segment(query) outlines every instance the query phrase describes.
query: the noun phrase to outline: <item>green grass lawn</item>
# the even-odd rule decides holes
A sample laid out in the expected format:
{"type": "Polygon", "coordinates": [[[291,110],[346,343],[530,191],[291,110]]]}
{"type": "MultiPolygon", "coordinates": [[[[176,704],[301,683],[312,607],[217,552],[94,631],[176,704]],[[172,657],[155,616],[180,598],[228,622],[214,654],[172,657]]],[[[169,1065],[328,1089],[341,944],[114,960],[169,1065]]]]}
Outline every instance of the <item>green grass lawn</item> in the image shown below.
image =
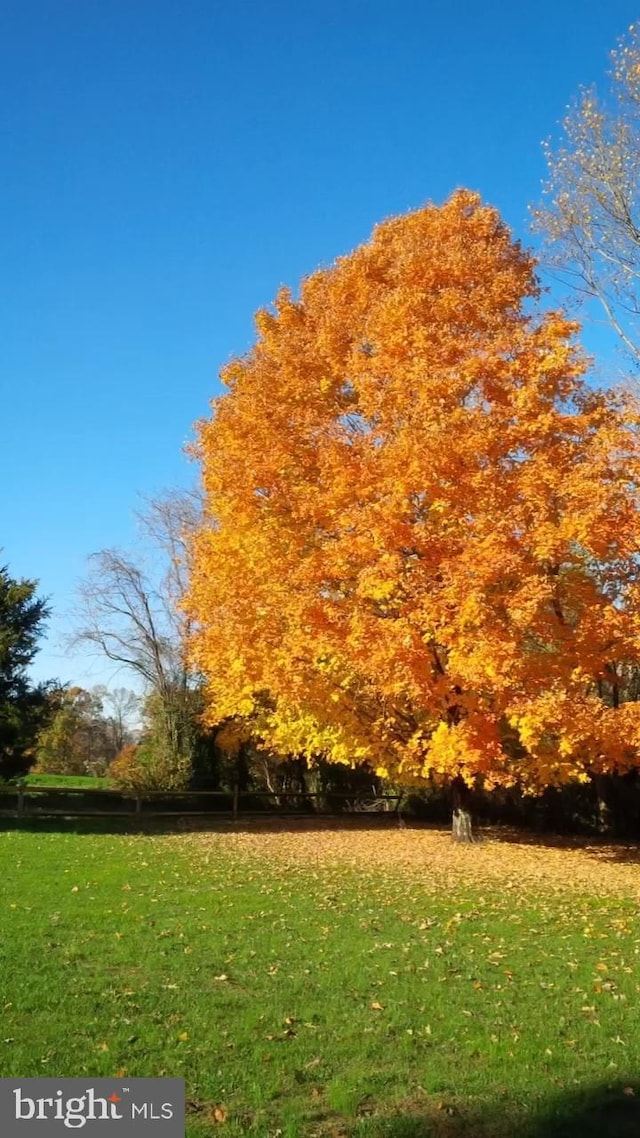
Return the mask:
{"type": "Polygon", "coordinates": [[[25,777],[24,782],[27,786],[60,787],[71,789],[107,789],[112,787],[111,780],[107,777],[102,777],[79,775],[61,775],[39,774],[35,773],[25,777]]]}
{"type": "Polygon", "coordinates": [[[417,1138],[421,1136],[629,1136],[640,1132],[640,937],[635,880],[639,868],[579,849],[562,850],[495,842],[452,852],[444,835],[423,830],[274,832],[146,835],[6,830],[0,834],[0,1076],[185,1076],[189,1105],[186,1135],[249,1135],[264,1138],[417,1138]]]}

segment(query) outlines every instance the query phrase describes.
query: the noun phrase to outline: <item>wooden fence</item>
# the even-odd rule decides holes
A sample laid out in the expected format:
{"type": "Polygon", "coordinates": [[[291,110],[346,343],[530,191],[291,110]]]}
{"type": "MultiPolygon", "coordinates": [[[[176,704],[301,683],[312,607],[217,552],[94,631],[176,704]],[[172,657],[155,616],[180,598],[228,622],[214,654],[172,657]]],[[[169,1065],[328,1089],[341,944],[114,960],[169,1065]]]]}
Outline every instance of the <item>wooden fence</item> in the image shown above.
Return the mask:
{"type": "Polygon", "coordinates": [[[201,791],[147,792],[137,795],[109,789],[99,789],[0,785],[0,816],[16,818],[75,817],[118,817],[134,819],[166,817],[229,817],[235,821],[241,816],[320,815],[327,816],[368,813],[399,813],[402,795],[351,795],[335,793],[309,794],[295,792],[241,791],[237,786],[230,791],[201,791]]]}

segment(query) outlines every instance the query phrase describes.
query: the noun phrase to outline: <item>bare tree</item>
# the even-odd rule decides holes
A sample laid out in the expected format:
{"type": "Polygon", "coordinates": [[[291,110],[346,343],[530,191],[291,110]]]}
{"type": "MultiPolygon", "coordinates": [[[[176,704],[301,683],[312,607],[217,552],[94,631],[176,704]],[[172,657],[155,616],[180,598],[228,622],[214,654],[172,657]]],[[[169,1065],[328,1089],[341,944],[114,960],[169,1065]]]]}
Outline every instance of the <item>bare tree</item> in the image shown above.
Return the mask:
{"type": "Polygon", "coordinates": [[[635,365],[640,367],[640,22],[632,27],[613,53],[609,93],[603,101],[594,88],[583,89],[563,123],[563,139],[556,148],[550,143],[545,147],[549,173],[543,205],[533,210],[536,225],[545,235],[550,264],[557,269],[562,280],[572,286],[584,299],[596,298],[635,365]]]}
{"type": "Polygon", "coordinates": [[[179,607],[179,600],[185,588],[188,569],[186,535],[196,521],[197,497],[191,493],[171,493],[162,498],[149,501],[139,519],[143,542],[139,555],[133,556],[116,549],[105,549],[92,555],[88,576],[80,586],[76,631],[70,639],[70,646],[86,646],[139,676],[156,718],[160,717],[169,750],[176,757],[184,754],[190,721],[194,680],[187,661],[187,623],[179,607]]]}
{"type": "Polygon", "coordinates": [[[92,694],[100,699],[109,736],[113,754],[117,755],[125,744],[132,741],[134,734],[134,725],[139,716],[141,701],[140,695],[130,689],[123,687],[111,689],[102,685],[92,688],[92,694]]]}
{"type": "Polygon", "coordinates": [[[142,567],[134,562],[130,556],[115,549],[106,549],[91,555],[89,573],[79,590],[79,626],[71,641],[71,645],[82,644],[92,646],[110,660],[135,672],[142,680],[145,687],[161,696],[187,683],[183,646],[176,632],[177,615],[173,611],[169,598],[163,594],[142,567]]]}
{"type": "Polygon", "coordinates": [[[174,612],[182,619],[178,609],[179,602],[187,587],[189,563],[189,536],[197,531],[202,525],[203,499],[201,492],[196,488],[168,491],[158,497],[144,499],[144,507],[136,514],[141,534],[156,550],[164,555],[165,571],[162,580],[163,594],[170,600],[174,612]]]}

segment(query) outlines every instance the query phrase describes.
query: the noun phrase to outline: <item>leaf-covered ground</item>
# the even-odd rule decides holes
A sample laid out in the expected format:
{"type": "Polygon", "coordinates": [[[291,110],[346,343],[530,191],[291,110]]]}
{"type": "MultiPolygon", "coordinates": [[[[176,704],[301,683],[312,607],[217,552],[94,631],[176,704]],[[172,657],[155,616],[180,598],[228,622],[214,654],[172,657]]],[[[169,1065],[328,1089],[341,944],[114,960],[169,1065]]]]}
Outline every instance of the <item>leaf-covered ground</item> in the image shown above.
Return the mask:
{"type": "Polygon", "coordinates": [[[416,828],[346,827],[293,823],[198,833],[124,835],[10,830],[0,835],[1,982],[0,1075],[185,1076],[189,1103],[187,1134],[303,1138],[416,1138],[420,1135],[479,1136],[632,1135],[640,1129],[640,980],[639,869],[636,849],[573,842],[541,844],[512,835],[492,836],[469,848],[454,848],[445,832],[416,828]]]}
{"type": "Polygon", "coordinates": [[[219,833],[190,834],[185,840],[189,850],[199,849],[209,856],[217,850],[276,863],[283,868],[316,866],[351,868],[357,871],[409,875],[425,889],[439,891],[445,884],[477,888],[485,883],[496,883],[504,889],[584,890],[599,895],[614,895],[640,898],[640,850],[638,846],[589,841],[581,838],[539,838],[507,829],[484,830],[472,846],[453,844],[448,830],[420,827],[353,823],[349,821],[267,822],[219,833]]]}

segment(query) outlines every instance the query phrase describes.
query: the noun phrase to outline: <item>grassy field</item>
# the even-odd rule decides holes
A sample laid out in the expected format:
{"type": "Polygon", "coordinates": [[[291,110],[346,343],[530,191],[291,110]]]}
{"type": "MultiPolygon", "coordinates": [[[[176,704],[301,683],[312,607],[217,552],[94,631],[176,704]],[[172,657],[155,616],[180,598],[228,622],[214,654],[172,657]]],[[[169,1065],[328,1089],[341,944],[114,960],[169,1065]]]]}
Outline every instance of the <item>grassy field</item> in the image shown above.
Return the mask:
{"type": "Polygon", "coordinates": [[[113,785],[110,779],[106,777],[100,777],[80,775],[53,775],[36,773],[25,776],[24,783],[29,786],[58,787],[70,789],[108,789],[113,785]]]}
{"type": "Polygon", "coordinates": [[[629,1136],[640,1132],[640,986],[639,865],[635,851],[578,844],[554,847],[493,838],[471,848],[453,848],[444,832],[421,829],[306,828],[294,824],[216,833],[112,834],[7,830],[0,834],[1,987],[0,1075],[185,1076],[187,1086],[189,1138],[213,1134],[270,1138],[401,1138],[469,1136],[629,1136]]]}

